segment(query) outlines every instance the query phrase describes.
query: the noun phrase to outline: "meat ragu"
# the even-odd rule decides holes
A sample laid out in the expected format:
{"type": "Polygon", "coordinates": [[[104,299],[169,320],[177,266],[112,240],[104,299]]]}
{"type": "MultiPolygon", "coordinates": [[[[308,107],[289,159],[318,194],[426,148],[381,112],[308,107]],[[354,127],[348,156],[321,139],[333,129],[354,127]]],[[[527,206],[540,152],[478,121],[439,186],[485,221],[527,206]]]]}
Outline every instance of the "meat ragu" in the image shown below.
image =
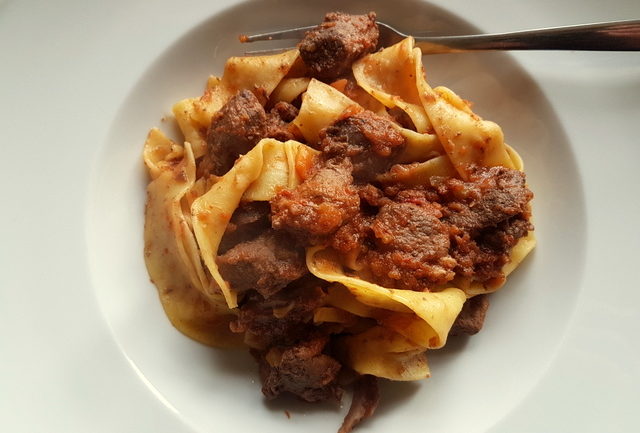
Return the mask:
{"type": "MultiPolygon", "coordinates": [[[[176,274],[166,275],[156,269],[175,251],[172,261],[184,263],[185,298],[208,302],[221,318],[214,323],[223,323],[251,352],[259,366],[263,393],[269,400],[286,393],[308,402],[340,400],[345,389],[354,389],[353,403],[339,433],[347,433],[375,411],[379,401],[378,378],[401,379],[384,370],[394,355],[384,355],[383,345],[399,342],[412,353],[443,347],[448,335],[473,335],[481,330],[488,307],[488,294],[501,286],[509,273],[533,246],[530,202],[533,197],[514,151],[493,137],[482,138],[481,117],[452,103],[461,140],[481,135],[480,147],[491,141],[488,158],[460,162],[461,152],[448,152],[457,143],[447,135],[442,113],[434,116],[428,101],[438,101],[442,94],[417,80],[417,86],[431,93],[423,108],[432,125],[428,131],[416,131],[414,113],[376,97],[387,89],[371,93],[354,78],[351,65],[367,56],[387,56],[385,50],[375,53],[379,36],[374,13],[356,15],[332,12],[300,42],[294,60],[273,67],[281,75],[272,86],[237,88],[221,79],[209,94],[229,95],[204,126],[193,123],[202,145],[184,144],[182,161],[167,150],[181,147],[167,139],[148,138],[144,157],[153,177],[147,207],[147,227],[176,231],[175,237],[145,234],[148,256],[147,267],[159,290],[177,290],[176,274]],[[317,119],[329,119],[311,134],[296,120],[313,96],[303,93],[282,101],[268,95],[276,86],[299,85],[309,78],[323,81],[323,94],[314,98],[328,98],[341,109],[332,113],[319,113],[317,119]],[[384,310],[394,299],[371,300],[382,293],[404,293],[408,299],[430,300],[426,295],[447,296],[447,326],[427,342],[413,331],[412,321],[425,320],[418,305],[408,303],[384,310]],[[175,199],[167,193],[156,198],[153,185],[163,179],[171,186],[190,179],[188,153],[192,151],[195,173],[188,193],[175,199]],[[314,254],[319,251],[334,262],[329,270],[340,277],[327,277],[327,270],[317,268],[314,254]],[[378,374],[368,370],[356,359],[364,353],[373,353],[378,374]],[[156,203],[169,203],[165,224],[156,223],[156,203]],[[166,248],[167,239],[176,239],[178,247],[166,248]],[[195,250],[200,260],[184,259],[195,250]],[[380,289],[372,295],[367,289],[372,284],[380,289]],[[382,345],[377,359],[376,340],[382,345]],[[359,344],[356,355],[349,347],[359,344]],[[259,184],[261,193],[250,190],[259,184]],[[447,139],[447,150],[439,143],[447,139]]],[[[215,334],[210,340],[193,331],[201,321],[213,318],[170,316],[174,324],[186,334],[218,346],[215,334]]],[[[418,356],[414,368],[425,378],[426,361],[418,356]]],[[[201,120],[204,110],[195,101],[192,118],[201,120]]],[[[259,59],[264,70],[271,60],[259,59]]]]}
{"type": "Polygon", "coordinates": [[[373,11],[367,15],[350,15],[334,12],[326,14],[323,22],[316,29],[310,30],[298,45],[302,58],[314,77],[325,80],[333,80],[350,72],[352,63],[362,56],[375,50],[378,42],[379,32],[375,21],[376,15],[373,11]]]}

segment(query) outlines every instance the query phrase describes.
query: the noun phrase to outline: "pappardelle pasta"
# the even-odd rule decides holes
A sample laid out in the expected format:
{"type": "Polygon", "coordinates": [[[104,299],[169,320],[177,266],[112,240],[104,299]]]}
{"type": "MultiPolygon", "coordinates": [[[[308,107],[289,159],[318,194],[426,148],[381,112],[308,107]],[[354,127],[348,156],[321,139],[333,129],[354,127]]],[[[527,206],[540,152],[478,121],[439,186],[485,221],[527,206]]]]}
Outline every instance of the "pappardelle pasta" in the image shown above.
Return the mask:
{"type": "Polygon", "coordinates": [[[487,295],[503,286],[506,278],[535,246],[530,203],[533,195],[527,187],[521,157],[505,143],[501,127],[476,115],[468,103],[446,87],[431,87],[426,80],[421,53],[411,37],[376,52],[378,34],[374,14],[357,16],[329,12],[321,25],[309,32],[296,49],[270,56],[229,58],[221,78],[210,77],[203,95],[178,102],[172,109],[185,141],[175,142],[158,129],[151,129],[144,146],[144,161],[150,174],[144,228],[146,266],[171,324],[190,338],[214,347],[248,347],[258,363],[265,396],[272,399],[286,392],[310,402],[341,398],[344,389],[354,387],[353,404],[339,431],[346,432],[373,413],[378,403],[377,378],[411,381],[430,377],[427,352],[444,347],[450,335],[473,334],[481,329],[488,303],[487,295]]]}

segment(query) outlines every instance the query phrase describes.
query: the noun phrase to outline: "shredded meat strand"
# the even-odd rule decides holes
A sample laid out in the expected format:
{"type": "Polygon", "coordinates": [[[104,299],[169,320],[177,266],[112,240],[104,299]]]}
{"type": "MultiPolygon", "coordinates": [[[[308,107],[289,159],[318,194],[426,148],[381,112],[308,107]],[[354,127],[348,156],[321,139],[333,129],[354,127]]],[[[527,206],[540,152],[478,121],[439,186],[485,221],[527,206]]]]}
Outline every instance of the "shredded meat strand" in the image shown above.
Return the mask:
{"type": "Polygon", "coordinates": [[[361,422],[365,419],[372,416],[376,409],[379,403],[379,391],[377,377],[370,375],[364,375],[357,380],[354,385],[354,390],[353,399],[349,411],[337,433],[349,433],[361,422]]]}

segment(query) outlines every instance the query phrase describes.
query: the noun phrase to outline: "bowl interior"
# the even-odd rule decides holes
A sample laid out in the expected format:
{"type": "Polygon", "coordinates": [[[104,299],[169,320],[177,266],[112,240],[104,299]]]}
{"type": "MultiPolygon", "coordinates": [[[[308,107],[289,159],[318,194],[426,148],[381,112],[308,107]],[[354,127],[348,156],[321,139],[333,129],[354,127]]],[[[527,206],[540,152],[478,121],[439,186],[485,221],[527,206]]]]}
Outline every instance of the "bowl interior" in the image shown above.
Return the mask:
{"type": "MultiPolygon", "coordinates": [[[[90,199],[86,224],[92,279],[103,312],[121,348],[153,389],[197,431],[248,431],[257,427],[266,432],[294,432],[303,427],[309,433],[336,430],[349,403],[310,405],[287,399],[266,403],[262,397],[256,367],[247,352],[209,349],[185,337],[169,325],[144,266],[142,237],[146,174],[140,157],[147,130],[156,125],[171,130],[172,124],[161,120],[179,99],[200,95],[209,74],[220,74],[226,59],[247,49],[238,42],[237,35],[317,23],[327,11],[378,12],[378,19],[413,34],[426,33],[452,34],[476,31],[467,21],[426,3],[411,1],[300,2],[295,0],[269,0],[244,3],[204,20],[166,49],[137,81],[122,106],[99,153],[90,187],[90,199]]],[[[537,83],[506,53],[432,55],[423,59],[430,84],[447,86],[473,103],[475,112],[502,125],[507,141],[522,154],[529,183],[536,196],[533,207],[539,246],[511,277],[504,288],[493,296],[484,329],[472,338],[453,338],[445,349],[430,352],[432,379],[418,383],[383,383],[379,412],[362,426],[362,430],[389,431],[395,426],[429,428],[429,432],[481,432],[504,416],[531,390],[550,364],[562,338],[580,290],[585,246],[585,215],[581,182],[569,142],[554,112],[537,83]]]]}

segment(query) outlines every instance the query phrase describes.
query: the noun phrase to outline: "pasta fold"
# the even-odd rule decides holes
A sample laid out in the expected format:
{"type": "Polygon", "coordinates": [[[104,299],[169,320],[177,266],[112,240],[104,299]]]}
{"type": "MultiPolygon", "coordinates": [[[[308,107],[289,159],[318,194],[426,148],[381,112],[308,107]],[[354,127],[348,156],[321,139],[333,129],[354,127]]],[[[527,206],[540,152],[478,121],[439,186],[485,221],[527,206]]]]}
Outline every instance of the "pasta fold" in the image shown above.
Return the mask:
{"type": "Polygon", "coordinates": [[[223,347],[240,345],[241,339],[229,331],[229,322],[236,317],[227,307],[223,297],[219,296],[204,297],[201,292],[209,283],[201,264],[198,249],[180,202],[193,185],[195,178],[195,161],[190,144],[186,142],[183,150],[184,156],[178,163],[167,164],[170,161],[147,157],[160,155],[154,150],[163,143],[168,145],[169,141],[161,132],[157,131],[151,133],[145,145],[145,157],[150,173],[156,178],[148,185],[147,192],[148,199],[145,210],[144,242],[145,246],[145,263],[150,276],[158,290],[160,299],[166,314],[174,326],[183,333],[193,339],[208,345],[223,347]],[[158,166],[163,168],[158,172],[158,166]]]}
{"type": "Polygon", "coordinates": [[[343,361],[356,372],[399,381],[412,381],[431,377],[424,349],[414,344],[399,334],[381,326],[375,326],[364,332],[356,335],[343,337],[337,343],[343,350],[345,354],[343,361]]]}
{"type": "Polygon", "coordinates": [[[301,94],[306,91],[311,79],[306,77],[302,77],[298,78],[286,78],[282,80],[271,94],[271,99],[276,102],[281,101],[291,103],[301,94]]]}
{"type": "Polygon", "coordinates": [[[213,116],[231,97],[241,90],[259,91],[262,97],[267,98],[277,87],[299,57],[299,51],[295,49],[279,54],[266,56],[244,57],[233,57],[228,59],[221,79],[210,79],[203,95],[199,98],[189,98],[178,102],[172,109],[179,126],[187,141],[191,142],[197,159],[204,154],[206,149],[206,131],[210,124],[213,116]]]}
{"type": "Polygon", "coordinates": [[[147,138],[144,144],[143,157],[144,162],[147,167],[149,174],[152,179],[157,179],[165,170],[171,170],[176,161],[182,160],[184,153],[184,148],[168,138],[157,128],[152,128],[148,134],[147,138]]]}
{"type": "Polygon", "coordinates": [[[330,125],[340,118],[344,111],[350,107],[358,111],[363,109],[358,104],[333,87],[323,83],[313,78],[309,83],[306,91],[303,95],[301,107],[298,115],[293,121],[300,131],[308,143],[313,144],[317,143],[320,130],[330,125]]]}
{"type": "Polygon", "coordinates": [[[467,180],[472,164],[488,167],[500,165],[509,168],[515,168],[510,156],[507,151],[502,130],[496,123],[484,120],[472,112],[467,103],[449,89],[442,87],[432,89],[421,74],[418,80],[418,85],[425,110],[428,115],[444,149],[462,179],[467,180]]]}
{"type": "Polygon", "coordinates": [[[266,201],[273,197],[280,188],[292,188],[300,184],[301,178],[296,169],[299,158],[313,158],[317,152],[298,142],[291,140],[283,143],[274,139],[263,139],[249,152],[238,159],[233,167],[212,186],[205,194],[194,201],[191,208],[193,228],[203,260],[215,283],[203,288],[205,296],[216,299],[222,294],[229,308],[237,308],[237,294],[221,276],[216,263],[218,247],[233,213],[242,200],[253,200],[266,201]]]}
{"type": "Polygon", "coordinates": [[[327,281],[343,284],[353,294],[359,303],[388,312],[402,313],[402,326],[398,326],[397,319],[391,319],[379,316],[382,321],[392,325],[395,331],[407,338],[411,339],[416,346],[424,348],[440,348],[446,343],[447,335],[465,300],[466,296],[462,290],[451,287],[438,292],[419,292],[408,290],[388,289],[352,276],[346,275],[332,251],[321,247],[314,247],[307,250],[307,267],[317,277],[327,281]],[[415,332],[415,327],[419,328],[419,332],[415,332]]]}
{"type": "Polygon", "coordinates": [[[353,64],[352,70],[358,84],[362,88],[388,108],[397,107],[406,112],[414,124],[417,131],[421,133],[429,131],[431,124],[429,117],[425,111],[417,84],[417,75],[423,75],[420,49],[414,48],[414,38],[408,38],[398,43],[373,54],[365,56],[353,64]]]}

